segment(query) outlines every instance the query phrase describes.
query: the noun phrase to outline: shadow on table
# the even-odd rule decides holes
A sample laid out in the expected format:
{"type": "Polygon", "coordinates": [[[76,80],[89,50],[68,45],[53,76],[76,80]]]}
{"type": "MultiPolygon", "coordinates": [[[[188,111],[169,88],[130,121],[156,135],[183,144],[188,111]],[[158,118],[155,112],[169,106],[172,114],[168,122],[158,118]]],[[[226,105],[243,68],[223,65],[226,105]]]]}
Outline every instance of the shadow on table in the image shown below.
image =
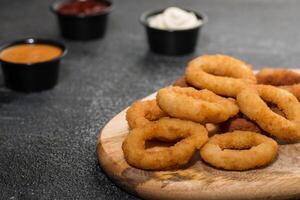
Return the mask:
{"type": "Polygon", "coordinates": [[[4,104],[8,104],[10,103],[17,98],[16,93],[12,91],[7,89],[4,85],[4,82],[2,74],[0,74],[0,109],[4,104]]]}

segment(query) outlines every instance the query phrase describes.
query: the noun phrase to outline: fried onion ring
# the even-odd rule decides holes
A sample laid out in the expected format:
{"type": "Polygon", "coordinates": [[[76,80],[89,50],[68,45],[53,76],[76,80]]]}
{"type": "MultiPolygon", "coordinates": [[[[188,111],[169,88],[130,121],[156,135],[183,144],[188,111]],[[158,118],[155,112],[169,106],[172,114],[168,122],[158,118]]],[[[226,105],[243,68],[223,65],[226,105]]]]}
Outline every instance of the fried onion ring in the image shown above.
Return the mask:
{"type": "Polygon", "coordinates": [[[201,148],[200,153],[201,156],[204,161],[218,168],[229,170],[246,170],[267,165],[276,157],[278,145],[274,140],[263,135],[257,133],[245,131],[236,131],[223,134],[215,135],[201,148]]]}
{"type": "Polygon", "coordinates": [[[240,92],[237,96],[237,101],[239,105],[241,112],[245,114],[249,118],[254,121],[264,130],[274,136],[280,139],[290,141],[295,141],[300,140],[300,104],[295,96],[288,92],[282,89],[277,88],[273,86],[265,85],[257,85],[256,89],[252,88],[247,88],[240,92]],[[285,117],[282,116],[272,111],[264,101],[273,103],[277,105],[279,109],[283,110],[285,117]]]}
{"type": "Polygon", "coordinates": [[[293,94],[298,100],[300,103],[300,84],[295,84],[293,85],[279,86],[279,88],[286,90],[293,94]]]}
{"type": "Polygon", "coordinates": [[[160,109],[156,102],[156,100],[148,100],[146,101],[138,101],[133,103],[129,108],[126,113],[126,118],[128,122],[129,127],[131,128],[142,127],[151,122],[152,121],[158,120],[160,118],[168,116],[165,112],[160,109]]]}
{"type": "Polygon", "coordinates": [[[156,97],[159,107],[169,115],[173,117],[183,119],[190,120],[201,123],[217,123],[225,121],[229,118],[237,114],[239,109],[234,100],[221,97],[208,90],[197,90],[193,88],[189,87],[184,88],[175,86],[171,86],[159,90],[156,97]]]}
{"type": "Polygon", "coordinates": [[[283,86],[292,85],[300,83],[300,74],[294,71],[288,69],[284,69],[278,68],[279,69],[266,68],[262,68],[256,75],[258,85],[259,84],[271,85],[276,86],[283,86]]]}
{"type": "Polygon", "coordinates": [[[131,165],[140,169],[153,170],[159,170],[171,167],[184,165],[189,161],[196,149],[200,149],[207,140],[208,138],[208,133],[204,126],[194,122],[177,119],[165,118],[161,118],[160,120],[150,123],[143,127],[132,129],[123,143],[122,147],[126,161],[131,165]],[[172,141],[179,141],[174,146],[156,151],[148,151],[145,147],[145,141],[153,139],[172,141]]]}
{"type": "Polygon", "coordinates": [[[261,70],[256,75],[258,85],[259,84],[263,84],[277,86],[292,93],[300,102],[300,74],[294,71],[287,69],[279,69],[265,68],[261,70]]]}
{"type": "Polygon", "coordinates": [[[236,97],[237,93],[242,89],[248,84],[256,83],[256,79],[249,65],[239,60],[229,56],[223,55],[205,55],[197,58],[193,60],[189,63],[185,73],[186,77],[186,81],[193,86],[200,89],[206,89],[210,90],[219,95],[232,97],[236,97]]]}
{"type": "MultiPolygon", "coordinates": [[[[223,132],[232,132],[236,130],[245,131],[255,132],[259,133],[263,133],[264,131],[253,121],[252,121],[246,116],[240,112],[237,115],[224,122],[220,124],[219,125],[220,130],[223,132]]],[[[272,111],[284,117],[285,117],[285,115],[276,105],[268,104],[268,105],[272,111]]]]}

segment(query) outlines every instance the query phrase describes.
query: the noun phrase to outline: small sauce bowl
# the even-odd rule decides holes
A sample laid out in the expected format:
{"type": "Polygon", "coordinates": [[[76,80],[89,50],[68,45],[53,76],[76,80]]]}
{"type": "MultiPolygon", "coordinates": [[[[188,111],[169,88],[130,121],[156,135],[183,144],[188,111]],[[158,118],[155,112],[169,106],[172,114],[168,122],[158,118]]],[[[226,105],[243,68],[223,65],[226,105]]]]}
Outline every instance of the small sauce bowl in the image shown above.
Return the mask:
{"type": "Polygon", "coordinates": [[[83,41],[96,39],[104,37],[106,31],[106,27],[108,16],[112,9],[112,2],[105,0],[91,0],[79,1],[65,0],[56,2],[51,5],[50,9],[57,17],[60,29],[62,36],[68,39],[74,40],[78,40],[83,41]],[[97,6],[93,9],[97,4],[102,5],[102,9],[100,5],[97,10],[97,6]]]}
{"type": "Polygon", "coordinates": [[[36,92],[53,88],[58,82],[60,60],[66,55],[67,51],[66,47],[61,43],[56,41],[44,39],[38,39],[30,38],[12,42],[4,45],[0,49],[0,60],[3,72],[5,86],[13,90],[24,92],[36,92]],[[49,51],[47,55],[48,49],[49,51]]]}
{"type": "Polygon", "coordinates": [[[185,54],[192,53],[195,49],[200,31],[204,24],[207,23],[207,18],[205,15],[191,10],[185,9],[184,10],[194,13],[198,19],[202,20],[202,24],[196,27],[188,29],[180,30],[166,30],[155,28],[150,26],[148,19],[151,17],[164,12],[165,9],[156,10],[152,11],[147,11],[142,14],[140,18],[140,22],[145,28],[148,40],[148,43],[151,51],[159,54],[168,55],[181,55],[185,54]]]}

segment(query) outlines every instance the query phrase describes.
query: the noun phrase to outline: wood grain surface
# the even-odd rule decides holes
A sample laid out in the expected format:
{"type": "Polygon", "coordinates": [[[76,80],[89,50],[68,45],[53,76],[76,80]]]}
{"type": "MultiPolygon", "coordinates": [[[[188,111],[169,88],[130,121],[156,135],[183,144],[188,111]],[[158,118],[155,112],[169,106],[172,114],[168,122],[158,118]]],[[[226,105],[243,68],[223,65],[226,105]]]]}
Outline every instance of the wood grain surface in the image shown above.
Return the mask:
{"type": "MultiPolygon", "coordinates": [[[[264,168],[241,172],[218,170],[204,163],[201,159],[198,150],[194,155],[188,166],[182,169],[166,171],[148,171],[137,169],[128,165],[124,158],[121,146],[124,139],[128,133],[128,126],[125,117],[126,109],[125,109],[108,122],[99,135],[97,143],[97,154],[101,167],[114,182],[127,191],[145,199],[181,199],[186,200],[203,199],[207,200],[230,199],[296,199],[300,198],[300,143],[280,145],[277,159],[270,165],[264,168]]],[[[148,99],[154,99],[155,93],[145,98],[148,99]]]]}

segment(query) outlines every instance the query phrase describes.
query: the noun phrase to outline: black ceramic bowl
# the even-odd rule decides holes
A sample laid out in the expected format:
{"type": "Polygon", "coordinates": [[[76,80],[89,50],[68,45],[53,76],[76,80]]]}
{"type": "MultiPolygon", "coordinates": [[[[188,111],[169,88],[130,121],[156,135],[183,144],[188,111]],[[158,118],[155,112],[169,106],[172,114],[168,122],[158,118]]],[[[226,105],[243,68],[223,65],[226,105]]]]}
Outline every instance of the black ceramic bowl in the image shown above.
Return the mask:
{"type": "Polygon", "coordinates": [[[161,9],[154,11],[147,11],[141,15],[140,22],[144,25],[148,39],[150,50],[154,52],[159,54],[170,55],[181,55],[190,53],[194,51],[197,43],[198,36],[203,25],[207,22],[207,17],[204,15],[190,10],[184,9],[186,10],[195,13],[198,19],[202,19],[202,24],[199,26],[194,28],[182,30],[164,30],[150,27],[148,21],[149,17],[162,13],[166,9],[161,9]]]}
{"type": "Polygon", "coordinates": [[[94,14],[82,15],[74,15],[64,14],[60,13],[58,9],[65,3],[71,2],[71,0],[64,0],[66,1],[61,1],[53,3],[50,8],[52,12],[56,14],[58,21],[61,33],[62,36],[68,39],[75,40],[79,40],[83,41],[96,39],[101,38],[105,35],[108,16],[112,9],[112,3],[106,0],[102,0],[108,7],[104,11],[94,14]]]}
{"type": "Polygon", "coordinates": [[[53,88],[57,84],[59,72],[59,66],[61,58],[67,53],[67,49],[62,43],[55,41],[43,39],[35,39],[32,38],[28,39],[20,40],[1,46],[0,51],[10,47],[21,44],[46,44],[54,46],[60,48],[62,51],[61,55],[52,59],[48,61],[34,63],[28,64],[23,64],[4,61],[4,60],[0,58],[1,65],[3,70],[4,82],[7,87],[14,90],[22,92],[36,92],[53,88]]]}

